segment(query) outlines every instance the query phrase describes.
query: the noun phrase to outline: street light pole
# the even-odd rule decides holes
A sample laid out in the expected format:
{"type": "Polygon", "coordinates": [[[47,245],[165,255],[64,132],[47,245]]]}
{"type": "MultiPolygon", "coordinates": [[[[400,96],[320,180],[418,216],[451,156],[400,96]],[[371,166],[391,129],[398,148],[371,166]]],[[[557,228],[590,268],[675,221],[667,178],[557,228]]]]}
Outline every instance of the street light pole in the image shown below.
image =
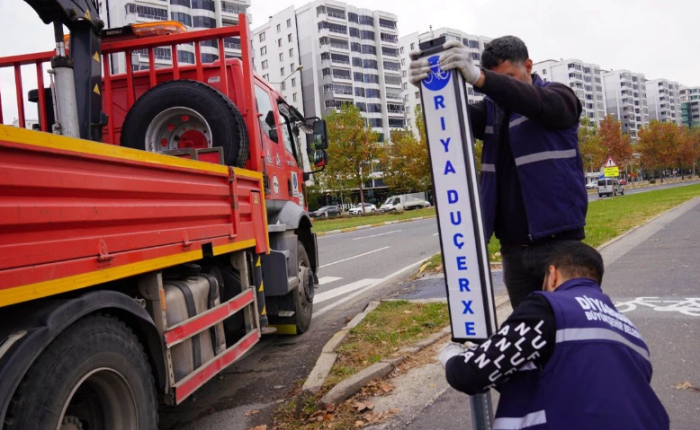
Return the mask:
{"type": "Polygon", "coordinates": [[[272,84],[279,85],[279,88],[281,92],[282,90],[282,84],[296,73],[299,71],[301,71],[303,69],[303,65],[300,65],[295,69],[281,81],[279,82],[269,82],[272,84]]]}

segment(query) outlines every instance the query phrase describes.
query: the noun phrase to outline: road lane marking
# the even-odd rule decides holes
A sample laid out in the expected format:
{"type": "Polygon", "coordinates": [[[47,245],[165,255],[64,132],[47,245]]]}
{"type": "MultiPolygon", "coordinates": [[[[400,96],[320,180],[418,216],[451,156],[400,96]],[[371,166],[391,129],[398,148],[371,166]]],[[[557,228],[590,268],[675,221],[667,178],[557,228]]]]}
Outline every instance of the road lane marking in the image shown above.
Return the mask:
{"type": "Polygon", "coordinates": [[[395,231],[386,232],[373,235],[355,238],[353,239],[354,241],[359,240],[381,236],[395,233],[403,231],[401,230],[393,230],[395,231]]]}
{"type": "Polygon", "coordinates": [[[319,285],[323,285],[342,279],[341,277],[325,276],[327,277],[323,277],[319,278],[319,285]]]}
{"type": "Polygon", "coordinates": [[[325,292],[316,294],[313,299],[314,304],[318,304],[329,300],[347,293],[366,287],[379,281],[378,279],[369,278],[365,278],[349,284],[345,285],[341,287],[335,288],[325,292]]]}
{"type": "Polygon", "coordinates": [[[384,250],[388,249],[392,246],[385,246],[387,247],[380,248],[375,250],[360,254],[355,256],[340,260],[320,266],[319,268],[323,268],[331,266],[340,263],[348,261],[368,255],[384,250]]]}
{"type": "Polygon", "coordinates": [[[435,237],[433,236],[438,236],[439,233],[436,233],[431,236],[435,237]]]}
{"type": "MultiPolygon", "coordinates": [[[[357,291],[335,302],[334,302],[323,308],[314,312],[312,317],[318,317],[358,296],[375,287],[403,273],[404,272],[416,267],[428,260],[428,258],[425,258],[417,262],[404,267],[381,279],[376,280],[372,283],[357,291]]],[[[317,294],[314,298],[314,303],[316,303],[316,298],[321,294],[317,294]]]]}

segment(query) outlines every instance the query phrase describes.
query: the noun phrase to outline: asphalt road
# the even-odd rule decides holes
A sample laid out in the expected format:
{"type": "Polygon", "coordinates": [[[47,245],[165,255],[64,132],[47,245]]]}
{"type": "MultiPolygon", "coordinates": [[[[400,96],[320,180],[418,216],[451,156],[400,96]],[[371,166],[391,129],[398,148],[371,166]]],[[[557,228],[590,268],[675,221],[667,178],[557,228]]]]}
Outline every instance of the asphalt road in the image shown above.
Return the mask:
{"type": "MultiPolygon", "coordinates": [[[[198,391],[193,398],[178,407],[163,407],[160,414],[160,428],[164,430],[220,430],[247,429],[259,424],[269,424],[274,410],[285,397],[311,370],[325,342],[372,299],[391,296],[412,297],[445,295],[441,280],[433,280],[431,284],[411,291],[399,288],[401,281],[413,274],[422,261],[439,251],[436,220],[432,219],[385,226],[319,238],[321,265],[319,276],[321,285],[316,291],[313,323],[309,332],[300,336],[268,335],[248,354],[198,391]]],[[[630,190],[629,194],[684,185],[674,184],[630,190]]],[[[497,292],[504,291],[499,272],[494,272],[494,284],[497,292]]],[[[598,195],[590,195],[589,200],[596,200],[598,195]]]]}
{"type": "MultiPolygon", "coordinates": [[[[625,195],[629,195],[647,192],[650,191],[662,189],[675,188],[688,185],[700,183],[700,180],[694,180],[680,183],[666,184],[658,184],[653,186],[635,189],[633,188],[624,187],[625,195]]],[[[589,194],[589,202],[595,201],[600,199],[597,194],[589,194]]],[[[610,198],[608,197],[602,197],[605,198],[610,198]]]]}
{"type": "MultiPolygon", "coordinates": [[[[602,288],[613,300],[618,308],[635,324],[650,348],[654,372],[651,384],[670,416],[672,430],[697,430],[700,413],[700,394],[696,391],[700,386],[700,360],[698,356],[700,341],[700,265],[700,201],[696,200],[675,210],[640,228],[601,251],[607,267],[602,288]]],[[[468,397],[446,385],[440,363],[432,363],[419,371],[416,378],[405,378],[404,384],[437,387],[433,395],[412,404],[400,399],[395,402],[385,401],[381,410],[398,407],[406,411],[406,415],[371,429],[376,430],[402,429],[425,430],[472,429],[468,397]]],[[[499,397],[492,391],[495,406],[499,397]]]]}

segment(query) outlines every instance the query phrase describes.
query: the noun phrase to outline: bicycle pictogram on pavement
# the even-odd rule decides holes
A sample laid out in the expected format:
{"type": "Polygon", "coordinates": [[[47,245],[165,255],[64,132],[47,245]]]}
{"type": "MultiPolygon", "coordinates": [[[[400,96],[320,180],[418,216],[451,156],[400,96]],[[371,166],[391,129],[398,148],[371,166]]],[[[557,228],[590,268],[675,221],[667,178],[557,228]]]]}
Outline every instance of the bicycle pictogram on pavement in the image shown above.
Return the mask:
{"type": "Polygon", "coordinates": [[[696,298],[668,299],[656,297],[639,297],[629,301],[614,303],[619,312],[624,313],[630,312],[635,310],[639,307],[647,307],[659,312],[677,312],[689,316],[700,317],[700,298],[696,298]]]}

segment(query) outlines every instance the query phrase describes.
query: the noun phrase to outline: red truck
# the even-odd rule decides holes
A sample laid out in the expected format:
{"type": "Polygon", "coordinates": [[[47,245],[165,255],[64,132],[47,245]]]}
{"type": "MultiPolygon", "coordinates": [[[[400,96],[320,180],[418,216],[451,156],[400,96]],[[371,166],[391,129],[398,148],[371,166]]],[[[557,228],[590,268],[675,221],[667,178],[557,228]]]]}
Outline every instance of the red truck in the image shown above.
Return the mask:
{"type": "Polygon", "coordinates": [[[317,242],[304,200],[305,181],[312,172],[302,171],[304,149],[298,135],[310,135],[308,155],[316,167],[325,167],[327,142],[324,120],[305,118],[272,87],[253,73],[246,16],[241,14],[236,26],[186,33],[176,21],[104,30],[92,0],[38,0],[26,0],[45,22],[55,24],[57,50],[0,59],[0,68],[14,68],[20,125],[25,123],[21,66],[34,65],[39,86],[28,97],[37,102],[38,131],[0,125],[0,421],[3,429],[72,430],[156,430],[158,403],[179,404],[218,373],[249,351],[266,332],[299,334],[309,330],[319,263],[317,242]],[[222,43],[232,36],[242,40],[242,59],[226,58],[222,43]],[[179,65],[175,53],[180,45],[194,45],[196,65],[179,65]],[[219,47],[219,62],[202,64],[199,44],[219,47]],[[154,48],[171,48],[172,66],[155,67],[154,48]],[[131,56],[136,51],[149,55],[149,70],[132,71],[131,56]],[[126,74],[112,74],[110,63],[119,55],[126,55],[126,74]],[[77,114],[70,115],[65,76],[71,76],[77,114]],[[55,81],[45,86],[43,72],[48,61],[55,81]],[[62,24],[71,29],[69,48],[63,40],[62,24]]]}

